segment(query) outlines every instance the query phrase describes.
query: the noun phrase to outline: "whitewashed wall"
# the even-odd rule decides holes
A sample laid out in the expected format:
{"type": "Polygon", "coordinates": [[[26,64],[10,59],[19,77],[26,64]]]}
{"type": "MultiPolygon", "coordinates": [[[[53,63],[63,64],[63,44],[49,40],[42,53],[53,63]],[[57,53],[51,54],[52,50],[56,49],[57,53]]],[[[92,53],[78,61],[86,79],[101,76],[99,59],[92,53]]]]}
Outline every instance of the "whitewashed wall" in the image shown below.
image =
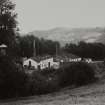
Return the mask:
{"type": "Polygon", "coordinates": [[[38,63],[35,61],[31,59],[27,59],[27,60],[23,62],[23,66],[26,66],[24,65],[29,66],[29,62],[31,61],[31,65],[35,67],[36,70],[38,66],[38,63]]]}
{"type": "Polygon", "coordinates": [[[50,67],[54,66],[53,65],[53,58],[48,58],[50,59],[47,59],[40,61],[39,66],[40,64],[41,69],[43,69],[48,68],[49,64],[50,61],[50,67]]]}

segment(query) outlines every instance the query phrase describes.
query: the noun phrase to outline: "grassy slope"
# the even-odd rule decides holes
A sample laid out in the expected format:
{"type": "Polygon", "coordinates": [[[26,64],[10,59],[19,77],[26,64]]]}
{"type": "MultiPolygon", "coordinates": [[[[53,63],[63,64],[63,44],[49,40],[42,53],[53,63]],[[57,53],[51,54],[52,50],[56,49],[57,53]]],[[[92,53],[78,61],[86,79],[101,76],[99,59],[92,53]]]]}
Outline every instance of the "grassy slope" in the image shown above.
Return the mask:
{"type": "MultiPolygon", "coordinates": [[[[61,90],[61,91],[46,95],[36,96],[29,97],[23,98],[21,98],[17,100],[11,101],[11,100],[7,102],[1,102],[0,105],[75,105],[73,104],[80,105],[101,105],[105,104],[105,78],[104,80],[105,76],[103,75],[101,74],[104,74],[105,74],[105,72],[103,69],[100,73],[100,75],[102,75],[102,79],[100,80],[96,83],[89,85],[73,89],[66,88],[61,90]]],[[[100,66],[104,69],[103,67],[105,67],[100,66]]]]}

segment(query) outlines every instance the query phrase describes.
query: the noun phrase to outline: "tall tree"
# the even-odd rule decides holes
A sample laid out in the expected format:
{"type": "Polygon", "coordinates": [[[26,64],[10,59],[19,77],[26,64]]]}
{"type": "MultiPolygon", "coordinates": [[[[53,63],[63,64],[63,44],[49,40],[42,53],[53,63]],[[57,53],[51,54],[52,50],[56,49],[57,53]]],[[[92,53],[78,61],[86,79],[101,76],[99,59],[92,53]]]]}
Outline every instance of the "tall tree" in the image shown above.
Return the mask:
{"type": "Polygon", "coordinates": [[[15,44],[15,40],[16,32],[15,34],[17,23],[16,19],[17,15],[14,11],[15,7],[15,3],[14,5],[10,0],[2,0],[0,3],[0,44],[4,43],[5,44],[7,45],[11,53],[12,51],[10,50],[12,50],[15,44]]]}

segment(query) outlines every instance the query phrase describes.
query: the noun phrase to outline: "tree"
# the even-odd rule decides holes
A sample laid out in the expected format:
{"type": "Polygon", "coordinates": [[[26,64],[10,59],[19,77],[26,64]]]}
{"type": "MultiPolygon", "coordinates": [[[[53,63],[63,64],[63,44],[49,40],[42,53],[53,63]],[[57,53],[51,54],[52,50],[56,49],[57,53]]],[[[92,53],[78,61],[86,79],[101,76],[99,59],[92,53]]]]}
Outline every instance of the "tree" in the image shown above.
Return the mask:
{"type": "Polygon", "coordinates": [[[22,36],[18,37],[18,40],[20,48],[20,52],[18,54],[21,56],[28,57],[32,57],[34,52],[34,44],[33,46],[34,43],[33,42],[35,41],[35,50],[36,56],[39,56],[48,55],[46,54],[51,55],[55,55],[56,53],[56,48],[58,51],[57,52],[59,53],[60,46],[59,42],[50,40],[46,40],[42,38],[40,39],[32,35],[24,35],[26,36],[22,36]]]}
{"type": "Polygon", "coordinates": [[[0,6],[1,8],[2,4],[7,0],[0,0],[0,6]]]}
{"type": "Polygon", "coordinates": [[[28,76],[24,73],[25,72],[19,69],[21,68],[18,68],[14,62],[11,58],[12,57],[6,56],[1,56],[0,59],[0,98],[6,98],[18,96],[23,95],[25,90],[25,85],[27,77],[28,76]]]}
{"type": "Polygon", "coordinates": [[[98,78],[95,77],[95,72],[93,67],[87,63],[81,62],[74,62],[76,63],[71,63],[67,65],[65,65],[62,69],[58,70],[61,71],[59,73],[60,85],[63,86],[74,85],[78,86],[88,84],[94,82],[96,82],[94,81],[98,78]]]}
{"type": "Polygon", "coordinates": [[[13,48],[16,43],[15,42],[15,36],[16,38],[15,34],[16,36],[15,30],[16,32],[17,21],[16,20],[17,14],[14,12],[15,6],[11,1],[7,0],[2,0],[0,3],[0,44],[4,43],[5,44],[7,45],[9,49],[9,53],[12,52],[13,48]]]}
{"type": "Polygon", "coordinates": [[[79,42],[76,46],[76,44],[69,43],[71,44],[66,44],[65,48],[64,46],[64,51],[71,53],[72,53],[79,56],[83,58],[91,58],[95,60],[103,60],[105,57],[105,45],[101,43],[93,43],[79,42]]]}
{"type": "Polygon", "coordinates": [[[9,56],[5,55],[7,56],[0,56],[0,91],[1,95],[0,93],[0,98],[4,98],[17,96],[21,95],[24,89],[24,85],[26,76],[24,72],[20,70],[20,69],[16,64],[16,63],[12,57],[11,54],[12,56],[15,48],[16,51],[15,45],[16,47],[16,29],[17,23],[16,18],[17,14],[14,11],[15,5],[11,2],[8,0],[0,0],[0,44],[2,44],[2,43],[7,45],[8,47],[8,54],[9,56]]]}

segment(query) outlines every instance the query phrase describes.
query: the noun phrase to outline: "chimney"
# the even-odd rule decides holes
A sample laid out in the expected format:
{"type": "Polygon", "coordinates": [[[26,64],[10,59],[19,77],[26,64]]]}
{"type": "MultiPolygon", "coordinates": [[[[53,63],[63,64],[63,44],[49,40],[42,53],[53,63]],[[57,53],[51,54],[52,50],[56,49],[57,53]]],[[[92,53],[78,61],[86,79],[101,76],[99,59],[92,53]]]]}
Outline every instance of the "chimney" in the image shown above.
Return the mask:
{"type": "Polygon", "coordinates": [[[34,39],[33,46],[33,57],[36,57],[36,48],[35,41],[34,39]]]}
{"type": "Polygon", "coordinates": [[[58,54],[58,45],[56,43],[56,58],[58,54]]]}

